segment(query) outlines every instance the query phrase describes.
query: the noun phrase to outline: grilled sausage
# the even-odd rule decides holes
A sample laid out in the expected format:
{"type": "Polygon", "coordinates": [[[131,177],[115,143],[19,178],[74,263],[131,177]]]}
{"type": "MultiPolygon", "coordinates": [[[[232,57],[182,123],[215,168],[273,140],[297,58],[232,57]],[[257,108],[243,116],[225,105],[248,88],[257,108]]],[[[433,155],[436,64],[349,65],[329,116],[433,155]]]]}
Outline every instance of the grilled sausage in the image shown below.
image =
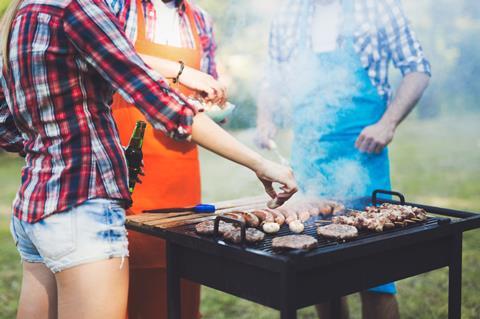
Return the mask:
{"type": "Polygon", "coordinates": [[[298,216],[296,212],[295,211],[284,208],[280,208],[276,210],[281,213],[285,218],[285,222],[289,225],[291,221],[298,220],[298,216]]]}
{"type": "Polygon", "coordinates": [[[298,219],[302,222],[303,222],[307,221],[310,217],[310,213],[307,211],[303,210],[298,212],[297,211],[298,219]]]}
{"type": "Polygon", "coordinates": [[[259,218],[261,224],[269,222],[274,222],[274,218],[272,214],[268,211],[264,210],[257,210],[253,211],[253,213],[255,216],[259,218]]]}
{"type": "Polygon", "coordinates": [[[260,225],[260,221],[258,217],[254,214],[250,212],[243,212],[243,216],[248,226],[256,228],[257,227],[260,225]]]}
{"type": "Polygon", "coordinates": [[[246,221],[244,217],[242,212],[232,212],[228,213],[224,213],[223,216],[226,217],[240,221],[244,223],[246,223],[246,221]]]}
{"type": "Polygon", "coordinates": [[[268,210],[268,212],[269,212],[273,215],[275,223],[276,223],[280,226],[282,226],[285,222],[286,219],[285,216],[278,211],[276,210],[268,210]]]}

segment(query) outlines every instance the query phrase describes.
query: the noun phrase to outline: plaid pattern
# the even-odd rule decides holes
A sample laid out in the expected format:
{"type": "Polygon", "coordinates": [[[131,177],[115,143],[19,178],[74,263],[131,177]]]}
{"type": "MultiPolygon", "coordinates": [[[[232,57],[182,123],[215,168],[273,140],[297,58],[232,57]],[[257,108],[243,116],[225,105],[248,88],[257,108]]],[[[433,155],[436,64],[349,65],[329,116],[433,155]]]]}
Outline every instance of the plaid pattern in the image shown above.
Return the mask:
{"type": "MultiPolygon", "coordinates": [[[[354,47],[360,58],[361,62],[381,96],[391,98],[392,92],[388,79],[388,70],[390,62],[393,61],[394,66],[400,70],[403,75],[413,72],[420,72],[431,75],[431,67],[404,13],[400,0],[348,0],[343,0],[345,8],[349,1],[353,9],[353,17],[346,17],[346,21],[354,20],[351,33],[354,37],[354,47]]],[[[311,24],[315,7],[315,0],[284,0],[272,23],[269,46],[270,64],[273,70],[280,69],[298,54],[301,49],[306,47],[311,48],[311,24]]]]}
{"type": "Polygon", "coordinates": [[[8,108],[7,102],[0,84],[0,147],[7,151],[12,152],[21,152],[23,149],[23,140],[13,120],[13,118],[8,108]]]}
{"type": "MultiPolygon", "coordinates": [[[[202,48],[201,70],[211,75],[215,78],[218,78],[217,70],[215,60],[215,55],[217,46],[214,39],[213,24],[210,18],[204,10],[189,1],[199,35],[202,48]]],[[[110,7],[114,10],[119,10],[121,16],[126,26],[126,33],[131,40],[135,42],[137,35],[137,6],[135,0],[106,0],[110,7]]],[[[195,44],[194,36],[191,28],[189,18],[184,14],[181,3],[178,10],[181,17],[181,31],[182,47],[189,48],[194,48],[195,44]]],[[[152,2],[148,0],[143,0],[143,12],[145,13],[146,29],[147,36],[150,40],[154,39],[155,32],[162,32],[162,30],[155,30],[155,24],[156,14],[154,6],[152,2]]]]}
{"type": "Polygon", "coordinates": [[[26,165],[22,172],[22,184],[14,203],[14,215],[25,222],[36,222],[53,213],[64,211],[89,199],[96,198],[129,199],[126,164],[115,123],[111,115],[110,103],[114,89],[118,89],[126,100],[138,106],[153,126],[178,139],[189,138],[195,109],[189,105],[178,95],[169,89],[168,84],[157,74],[147,68],[135,51],[112,12],[103,0],[25,0],[14,21],[11,36],[8,74],[3,70],[1,83],[5,97],[1,96],[0,134],[1,146],[20,145],[19,136],[12,123],[12,117],[16,126],[21,133],[26,154],[26,165]],[[10,109],[5,108],[5,99],[10,109]]]}

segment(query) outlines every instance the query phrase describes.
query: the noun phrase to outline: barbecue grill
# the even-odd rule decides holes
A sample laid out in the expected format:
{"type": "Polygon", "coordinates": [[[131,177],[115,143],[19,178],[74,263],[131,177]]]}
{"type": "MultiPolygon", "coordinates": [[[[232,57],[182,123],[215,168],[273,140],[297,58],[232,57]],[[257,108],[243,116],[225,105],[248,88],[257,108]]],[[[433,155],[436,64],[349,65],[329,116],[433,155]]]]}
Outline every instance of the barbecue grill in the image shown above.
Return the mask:
{"type": "MultiPolygon", "coordinates": [[[[425,209],[430,217],[424,222],[379,233],[361,231],[356,239],[344,242],[323,239],[316,235],[316,218],[307,221],[304,233],[319,239],[318,247],[309,251],[275,251],[271,245],[273,237],[291,234],[285,224],[277,235],[269,235],[259,244],[234,244],[226,242],[218,236],[208,237],[197,235],[193,226],[198,222],[208,219],[219,218],[214,216],[183,213],[180,218],[182,222],[165,222],[179,214],[138,215],[129,217],[126,225],[130,229],[166,239],[167,244],[167,266],[168,308],[169,319],[180,319],[180,277],[281,311],[281,319],[295,319],[297,309],[327,301],[356,292],[444,267],[449,266],[449,319],[461,319],[461,291],[462,235],[464,231],[480,227],[480,215],[472,213],[405,202],[404,196],[398,192],[374,191],[372,198],[360,198],[349,204],[348,209],[362,209],[369,205],[388,203],[412,205],[425,209]],[[379,194],[398,196],[399,200],[377,198],[379,194]]],[[[232,202],[231,206],[219,211],[238,210],[262,206],[261,204],[240,200],[232,202]]]]}

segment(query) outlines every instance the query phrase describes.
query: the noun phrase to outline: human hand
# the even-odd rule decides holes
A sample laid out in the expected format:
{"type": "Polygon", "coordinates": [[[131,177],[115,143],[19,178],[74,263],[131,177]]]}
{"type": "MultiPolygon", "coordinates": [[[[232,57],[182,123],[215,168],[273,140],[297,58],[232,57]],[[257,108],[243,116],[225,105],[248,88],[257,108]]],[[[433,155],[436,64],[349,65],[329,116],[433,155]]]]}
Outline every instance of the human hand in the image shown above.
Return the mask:
{"type": "Polygon", "coordinates": [[[264,159],[255,170],[258,177],[264,186],[266,192],[272,199],[269,203],[269,208],[275,208],[282,205],[295,194],[298,190],[297,184],[292,171],[291,168],[284,166],[268,160],[264,159]],[[273,187],[273,183],[280,183],[282,192],[277,193],[273,187]]]}
{"type": "Polygon", "coordinates": [[[226,86],[208,74],[186,66],[184,71],[180,77],[179,82],[193,90],[198,91],[201,96],[205,102],[215,104],[222,106],[226,103],[227,99],[227,91],[226,86]]]}
{"type": "Polygon", "coordinates": [[[363,129],[355,143],[355,147],[362,152],[371,154],[374,153],[378,154],[382,152],[385,147],[392,141],[395,133],[396,126],[392,124],[380,121],[363,129]]]}

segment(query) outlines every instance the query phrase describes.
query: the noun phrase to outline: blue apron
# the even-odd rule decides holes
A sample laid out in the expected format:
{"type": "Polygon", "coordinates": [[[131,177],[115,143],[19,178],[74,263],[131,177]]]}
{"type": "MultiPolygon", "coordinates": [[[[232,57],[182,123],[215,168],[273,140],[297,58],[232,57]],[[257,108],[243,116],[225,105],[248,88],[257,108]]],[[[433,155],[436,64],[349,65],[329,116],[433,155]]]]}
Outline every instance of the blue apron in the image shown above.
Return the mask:
{"type": "MultiPolygon", "coordinates": [[[[318,54],[310,50],[301,50],[304,56],[298,58],[309,62],[310,66],[304,75],[311,83],[301,90],[301,102],[295,106],[293,113],[294,142],[292,146],[292,166],[301,190],[310,195],[345,199],[366,196],[370,196],[375,189],[391,189],[390,179],[388,150],[384,149],[381,154],[365,154],[355,148],[355,141],[364,128],[379,121],[387,108],[387,101],[379,95],[353,46],[353,32],[347,30],[348,26],[345,26],[343,41],[336,51],[318,54]]],[[[396,294],[396,286],[392,283],[369,290],[382,293],[396,294]]],[[[308,46],[310,39],[304,39],[303,43],[308,46]]],[[[344,12],[348,13],[352,11],[346,7],[344,12]]]]}

